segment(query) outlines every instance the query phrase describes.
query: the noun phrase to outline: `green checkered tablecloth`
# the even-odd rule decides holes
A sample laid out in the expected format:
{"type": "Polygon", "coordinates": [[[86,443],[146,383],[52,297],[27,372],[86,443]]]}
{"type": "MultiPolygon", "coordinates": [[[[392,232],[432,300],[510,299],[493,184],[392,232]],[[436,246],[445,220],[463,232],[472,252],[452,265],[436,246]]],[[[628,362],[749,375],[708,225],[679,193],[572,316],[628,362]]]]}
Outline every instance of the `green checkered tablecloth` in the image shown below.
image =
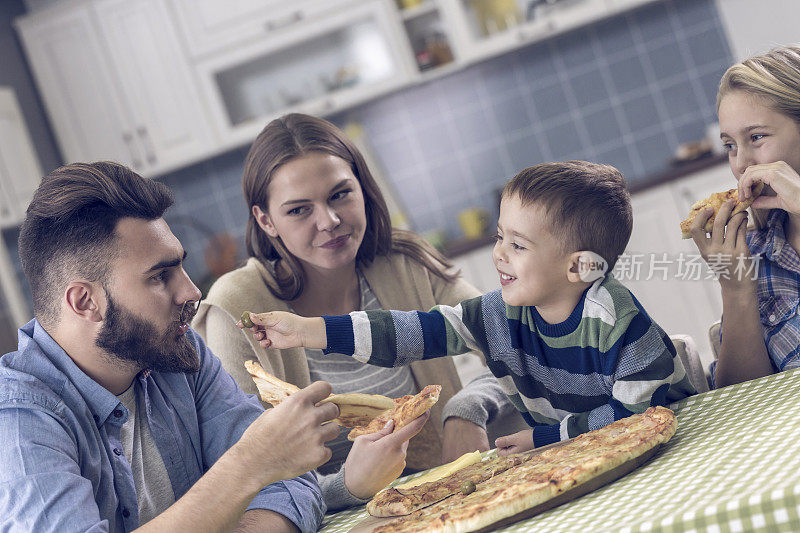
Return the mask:
{"type": "MultiPolygon", "coordinates": [[[[574,531],[587,533],[601,531],[724,532],[777,531],[800,532],[800,372],[795,370],[694,396],[671,406],[678,417],[678,432],[652,460],[626,476],[596,491],[561,506],[505,528],[499,531],[535,532],[574,531]]],[[[363,506],[326,516],[321,531],[328,533],[345,532],[368,515],[363,506]]]]}

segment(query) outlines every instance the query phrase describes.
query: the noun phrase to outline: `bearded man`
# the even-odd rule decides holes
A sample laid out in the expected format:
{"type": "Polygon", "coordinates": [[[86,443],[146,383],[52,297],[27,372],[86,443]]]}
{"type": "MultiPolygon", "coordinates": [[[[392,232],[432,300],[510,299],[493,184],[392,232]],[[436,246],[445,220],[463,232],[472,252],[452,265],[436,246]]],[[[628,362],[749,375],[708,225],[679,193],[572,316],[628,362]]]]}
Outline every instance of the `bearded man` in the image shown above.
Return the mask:
{"type": "Polygon", "coordinates": [[[155,531],[316,531],[326,510],[316,480],[309,471],[326,462],[331,452],[323,444],[338,435],[338,427],[329,421],[339,415],[335,404],[315,405],[330,393],[330,384],[317,382],[265,413],[256,398],[245,395],[189,325],[201,295],[182,267],[186,253],[161,216],[174,200],[167,186],[141,177],[123,166],[106,162],[63,166],[44,177],[27,211],[19,239],[19,255],[32,292],[35,318],[20,329],[18,350],[0,357],[0,530],[45,532],[150,530],[155,531]]]}

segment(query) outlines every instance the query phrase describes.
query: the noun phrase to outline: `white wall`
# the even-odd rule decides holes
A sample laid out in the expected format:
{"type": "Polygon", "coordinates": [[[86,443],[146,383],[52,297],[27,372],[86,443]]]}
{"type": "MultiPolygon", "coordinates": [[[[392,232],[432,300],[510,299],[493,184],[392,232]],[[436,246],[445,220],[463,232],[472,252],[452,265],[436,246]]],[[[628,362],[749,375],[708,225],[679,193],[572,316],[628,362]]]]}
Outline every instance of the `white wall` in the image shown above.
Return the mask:
{"type": "Polygon", "coordinates": [[[716,0],[732,49],[734,57],[737,61],[753,55],[765,52],[776,46],[795,43],[800,43],[800,1],[796,0],[716,0]]]}

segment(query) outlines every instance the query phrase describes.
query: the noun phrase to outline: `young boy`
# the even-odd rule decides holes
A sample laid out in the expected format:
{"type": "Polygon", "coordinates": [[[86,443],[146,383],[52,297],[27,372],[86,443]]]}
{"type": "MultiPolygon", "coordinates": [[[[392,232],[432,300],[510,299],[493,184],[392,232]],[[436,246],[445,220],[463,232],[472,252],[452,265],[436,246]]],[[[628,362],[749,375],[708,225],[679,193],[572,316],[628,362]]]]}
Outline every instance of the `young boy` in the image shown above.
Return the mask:
{"type": "Polygon", "coordinates": [[[406,365],[416,360],[481,350],[487,365],[532,429],[496,440],[501,453],[513,453],[567,439],[656,405],[664,405],[696,393],[668,336],[648,315],[631,293],[609,274],[618,256],[625,250],[632,228],[630,197],[621,174],[611,166],[578,161],[539,164],[519,172],[504,188],[493,257],[503,288],[452,307],[440,305],[428,312],[360,311],[349,315],[308,318],[277,312],[253,315],[254,333],[264,346],[324,348],[328,352],[350,354],[361,362],[388,367],[406,365]]]}

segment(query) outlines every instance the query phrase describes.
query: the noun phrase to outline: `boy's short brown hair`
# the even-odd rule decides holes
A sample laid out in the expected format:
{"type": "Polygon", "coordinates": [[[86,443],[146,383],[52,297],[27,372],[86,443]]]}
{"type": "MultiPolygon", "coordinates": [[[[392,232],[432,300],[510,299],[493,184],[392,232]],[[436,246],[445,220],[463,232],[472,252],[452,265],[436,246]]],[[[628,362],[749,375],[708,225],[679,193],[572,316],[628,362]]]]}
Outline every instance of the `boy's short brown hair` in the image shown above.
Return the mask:
{"type": "Polygon", "coordinates": [[[549,231],[563,243],[565,251],[570,252],[587,250],[598,254],[608,262],[608,272],[613,268],[619,256],[624,252],[632,231],[632,211],[629,194],[624,177],[614,166],[581,161],[541,163],[524,169],[507,183],[502,194],[503,198],[517,196],[523,205],[539,205],[544,207],[549,221],[549,231]]]}

